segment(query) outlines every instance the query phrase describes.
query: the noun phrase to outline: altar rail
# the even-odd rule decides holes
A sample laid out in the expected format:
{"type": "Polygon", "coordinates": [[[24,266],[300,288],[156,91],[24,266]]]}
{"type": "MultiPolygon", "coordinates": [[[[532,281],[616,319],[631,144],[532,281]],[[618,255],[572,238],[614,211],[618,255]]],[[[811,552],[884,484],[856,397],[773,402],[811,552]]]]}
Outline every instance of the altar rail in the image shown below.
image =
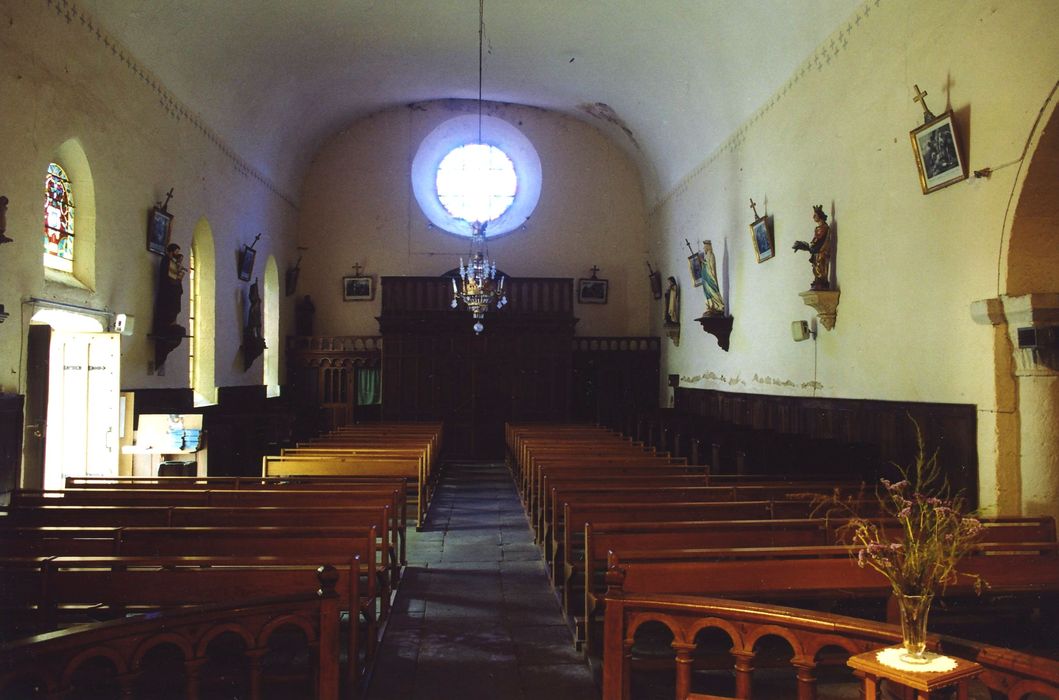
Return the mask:
{"type": "MultiPolygon", "coordinates": [[[[731,655],[736,682],[736,698],[751,698],[756,646],[767,637],[784,639],[794,652],[789,662],[797,677],[798,700],[814,700],[817,696],[817,668],[825,658],[834,662],[833,651],[850,656],[875,649],[900,644],[900,627],[861,619],[784,607],[716,598],[665,595],[643,596],[632,595],[613,597],[608,594],[604,640],[603,700],[621,700],[627,696],[631,678],[634,635],[644,623],[662,623],[672,634],[676,697],[696,700],[716,697],[691,693],[691,676],[697,636],[705,630],[718,630],[731,638],[731,655]]],[[[1018,700],[1043,697],[1059,699],[1059,661],[947,636],[929,635],[928,649],[979,663],[985,670],[971,685],[983,685],[997,697],[1018,700]]]]}

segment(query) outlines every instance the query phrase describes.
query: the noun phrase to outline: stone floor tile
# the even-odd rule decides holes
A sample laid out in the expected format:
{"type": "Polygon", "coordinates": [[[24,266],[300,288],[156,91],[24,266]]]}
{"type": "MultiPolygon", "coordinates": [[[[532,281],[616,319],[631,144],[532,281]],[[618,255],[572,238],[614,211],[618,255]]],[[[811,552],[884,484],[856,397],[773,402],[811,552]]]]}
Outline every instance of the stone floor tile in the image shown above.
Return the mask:
{"type": "Polygon", "coordinates": [[[408,560],[366,700],[485,700],[592,700],[599,697],[589,670],[574,647],[521,504],[506,468],[499,464],[455,464],[447,467],[422,531],[408,533],[408,560]]]}

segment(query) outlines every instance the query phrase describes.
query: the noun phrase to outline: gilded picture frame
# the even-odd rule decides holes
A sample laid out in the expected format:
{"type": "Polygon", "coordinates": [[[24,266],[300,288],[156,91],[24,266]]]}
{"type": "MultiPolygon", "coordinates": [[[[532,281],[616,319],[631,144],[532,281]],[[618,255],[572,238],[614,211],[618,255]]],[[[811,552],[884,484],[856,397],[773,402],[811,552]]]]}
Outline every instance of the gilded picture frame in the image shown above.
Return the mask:
{"type": "Polygon", "coordinates": [[[768,224],[767,217],[763,216],[753,221],[749,226],[753,247],[759,264],[775,257],[775,246],[773,234],[768,224]]]}
{"type": "Polygon", "coordinates": [[[928,194],[968,178],[967,166],[962,154],[955,122],[951,111],[911,131],[910,136],[923,195],[928,194]]]}

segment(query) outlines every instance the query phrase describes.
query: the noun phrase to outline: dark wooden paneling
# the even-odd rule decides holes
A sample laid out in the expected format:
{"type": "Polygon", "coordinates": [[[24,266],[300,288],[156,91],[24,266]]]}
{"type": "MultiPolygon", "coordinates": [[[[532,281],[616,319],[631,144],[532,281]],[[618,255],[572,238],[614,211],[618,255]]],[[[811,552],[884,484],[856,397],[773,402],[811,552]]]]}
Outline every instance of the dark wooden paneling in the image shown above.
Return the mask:
{"type": "Polygon", "coordinates": [[[624,417],[657,407],[660,364],[660,339],[656,337],[578,337],[573,340],[573,420],[580,422],[595,422],[622,430],[624,417]]]}
{"type": "Polygon", "coordinates": [[[0,394],[0,503],[7,503],[6,496],[4,494],[18,487],[19,470],[21,459],[21,451],[23,424],[23,405],[24,399],[23,395],[0,394]]]}
{"type": "Polygon", "coordinates": [[[909,465],[916,452],[915,422],[919,425],[929,454],[935,450],[952,486],[963,491],[970,502],[978,503],[977,409],[974,405],[784,396],[749,394],[690,388],[678,388],[675,393],[675,412],[730,423],[737,426],[853,445],[867,445],[883,464],[909,465]]]}

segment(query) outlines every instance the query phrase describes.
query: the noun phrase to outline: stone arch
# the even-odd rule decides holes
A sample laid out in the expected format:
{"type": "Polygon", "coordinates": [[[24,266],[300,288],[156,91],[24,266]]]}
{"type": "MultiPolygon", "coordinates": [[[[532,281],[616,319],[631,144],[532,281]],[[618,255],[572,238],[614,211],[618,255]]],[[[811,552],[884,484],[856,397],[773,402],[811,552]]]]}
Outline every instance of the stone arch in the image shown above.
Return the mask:
{"type": "Polygon", "coordinates": [[[216,404],[217,392],[215,375],[216,351],[216,254],[212,228],[204,216],[195,225],[191,244],[195,267],[194,288],[188,292],[195,297],[195,328],[191,331],[194,337],[189,341],[193,358],[190,374],[190,381],[195,397],[196,404],[216,404]]]}
{"type": "Polygon", "coordinates": [[[264,271],[263,304],[263,332],[265,343],[263,362],[263,379],[268,397],[279,396],[280,389],[280,281],[276,259],[273,255],[269,255],[266,261],[264,271]]]}
{"type": "MultiPolygon", "coordinates": [[[[95,250],[96,246],[96,204],[94,179],[87,155],[78,139],[72,138],[59,145],[50,160],[63,168],[70,180],[75,210],[74,227],[73,270],[72,274],[43,267],[46,280],[68,285],[83,287],[94,292],[96,281],[95,250]]],[[[40,176],[43,184],[43,168],[40,176]]]]}
{"type": "Polygon", "coordinates": [[[984,482],[994,481],[993,500],[1000,515],[1059,515],[1059,329],[1059,279],[1059,246],[1055,245],[1055,232],[1059,224],[1059,203],[1053,195],[1059,186],[1059,116],[1052,92],[1031,132],[1012,193],[997,273],[998,297],[974,303],[971,313],[979,323],[994,325],[994,355],[997,404],[995,429],[997,461],[995,477],[984,473],[984,482]]]}

